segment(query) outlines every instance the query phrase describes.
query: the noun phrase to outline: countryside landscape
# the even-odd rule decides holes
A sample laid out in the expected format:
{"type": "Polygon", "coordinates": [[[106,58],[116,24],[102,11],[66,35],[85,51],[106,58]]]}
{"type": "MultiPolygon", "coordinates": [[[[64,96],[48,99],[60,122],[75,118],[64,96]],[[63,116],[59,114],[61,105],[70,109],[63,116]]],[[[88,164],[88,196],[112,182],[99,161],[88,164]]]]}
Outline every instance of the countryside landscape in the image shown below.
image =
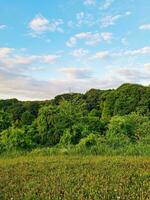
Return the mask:
{"type": "Polygon", "coordinates": [[[137,200],[150,200],[150,59],[150,42],[149,38],[150,30],[150,16],[149,12],[150,2],[146,0],[121,0],[78,0],[37,1],[1,0],[0,25],[0,200],[137,200]]]}

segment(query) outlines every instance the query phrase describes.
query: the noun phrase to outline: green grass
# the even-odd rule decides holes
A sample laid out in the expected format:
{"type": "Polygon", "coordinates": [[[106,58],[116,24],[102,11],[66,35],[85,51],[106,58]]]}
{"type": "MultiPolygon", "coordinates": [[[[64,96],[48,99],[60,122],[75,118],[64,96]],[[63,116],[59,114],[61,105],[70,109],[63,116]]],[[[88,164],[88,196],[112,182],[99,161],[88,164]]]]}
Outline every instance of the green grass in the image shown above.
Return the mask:
{"type": "Polygon", "coordinates": [[[77,156],[24,156],[16,158],[0,158],[0,200],[56,200],[60,199],[69,200],[99,200],[97,199],[108,200],[146,200],[150,199],[150,158],[146,157],[119,157],[115,156],[111,157],[89,156],[85,157],[77,156]]]}

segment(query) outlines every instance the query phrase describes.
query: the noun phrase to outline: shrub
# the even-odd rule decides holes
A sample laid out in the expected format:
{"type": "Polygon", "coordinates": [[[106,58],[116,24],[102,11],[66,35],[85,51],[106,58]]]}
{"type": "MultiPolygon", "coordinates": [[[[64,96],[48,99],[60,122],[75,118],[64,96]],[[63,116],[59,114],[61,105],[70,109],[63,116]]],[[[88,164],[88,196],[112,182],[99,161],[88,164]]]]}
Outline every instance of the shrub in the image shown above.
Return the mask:
{"type": "Polygon", "coordinates": [[[71,144],[71,135],[69,129],[68,129],[64,131],[63,135],[60,140],[60,144],[64,146],[67,146],[71,144]]]}
{"type": "Polygon", "coordinates": [[[79,147],[83,147],[90,148],[92,146],[96,145],[97,138],[95,134],[92,133],[90,134],[86,137],[81,139],[79,144],[78,145],[79,147]]]}
{"type": "Polygon", "coordinates": [[[127,136],[132,139],[134,136],[135,131],[133,130],[135,129],[134,124],[132,120],[128,120],[130,119],[126,116],[114,116],[110,121],[110,123],[108,127],[108,133],[106,134],[114,136],[117,135],[119,136],[120,135],[122,136],[123,135],[127,136]]]}
{"type": "Polygon", "coordinates": [[[130,142],[129,138],[125,135],[123,134],[117,134],[110,132],[108,132],[106,136],[106,141],[105,139],[106,145],[107,145],[111,148],[117,149],[118,148],[122,148],[128,145],[130,142]]]}
{"type": "Polygon", "coordinates": [[[150,134],[150,122],[148,118],[149,117],[142,116],[138,114],[134,113],[131,113],[133,114],[122,116],[114,116],[110,121],[108,128],[108,133],[113,134],[120,135],[124,135],[129,137],[132,142],[135,141],[133,142],[140,140],[142,137],[147,135],[150,134]]]}
{"type": "Polygon", "coordinates": [[[6,130],[4,130],[1,134],[1,145],[3,145],[5,149],[5,150],[18,149],[28,149],[32,147],[32,140],[31,138],[24,129],[17,128],[13,129],[15,128],[10,128],[6,130]]]}

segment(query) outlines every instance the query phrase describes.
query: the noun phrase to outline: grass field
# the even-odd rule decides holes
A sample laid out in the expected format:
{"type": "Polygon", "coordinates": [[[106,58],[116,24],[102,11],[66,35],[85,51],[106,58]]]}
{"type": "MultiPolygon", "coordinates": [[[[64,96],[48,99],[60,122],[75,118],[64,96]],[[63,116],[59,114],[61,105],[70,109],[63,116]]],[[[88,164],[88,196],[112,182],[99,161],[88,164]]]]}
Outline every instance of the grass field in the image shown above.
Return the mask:
{"type": "Polygon", "coordinates": [[[23,156],[25,157],[13,158],[0,158],[0,200],[56,200],[60,199],[69,200],[81,200],[86,199],[93,200],[104,199],[111,200],[116,199],[125,200],[146,200],[150,199],[150,158],[142,157],[103,157],[97,156],[77,157],[65,156],[43,157],[37,157],[23,156]]]}

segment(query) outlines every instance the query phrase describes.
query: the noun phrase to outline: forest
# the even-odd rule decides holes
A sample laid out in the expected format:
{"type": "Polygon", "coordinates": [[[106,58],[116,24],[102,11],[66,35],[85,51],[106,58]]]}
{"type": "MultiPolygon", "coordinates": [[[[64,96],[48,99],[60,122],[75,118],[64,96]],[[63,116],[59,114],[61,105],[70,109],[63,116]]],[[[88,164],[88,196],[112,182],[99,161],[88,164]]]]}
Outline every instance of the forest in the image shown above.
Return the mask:
{"type": "Polygon", "coordinates": [[[106,155],[117,154],[121,155],[125,154],[130,155],[150,155],[150,86],[142,86],[142,85],[126,83],[115,89],[104,90],[96,89],[91,89],[84,94],[76,93],[69,93],[58,95],[53,100],[37,101],[20,101],[16,99],[0,100],[0,153],[13,152],[12,151],[38,153],[41,151],[51,154],[63,153],[64,154],[83,154],[106,155]]]}

